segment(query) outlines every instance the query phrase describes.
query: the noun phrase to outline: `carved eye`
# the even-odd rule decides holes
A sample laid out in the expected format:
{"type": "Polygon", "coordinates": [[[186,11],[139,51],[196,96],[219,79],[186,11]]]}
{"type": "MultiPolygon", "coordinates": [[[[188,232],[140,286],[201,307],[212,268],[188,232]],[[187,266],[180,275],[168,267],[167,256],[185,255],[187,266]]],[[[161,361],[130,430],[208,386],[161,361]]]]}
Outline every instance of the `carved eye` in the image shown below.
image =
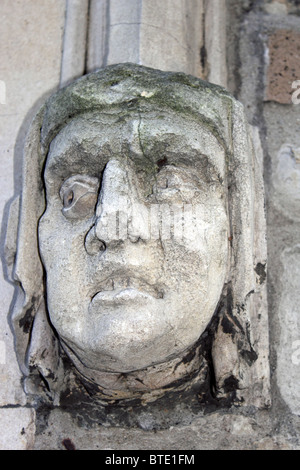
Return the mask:
{"type": "Polygon", "coordinates": [[[169,184],[168,183],[168,178],[166,177],[161,177],[157,179],[157,188],[160,189],[164,189],[168,188],[169,184]]]}
{"type": "Polygon", "coordinates": [[[176,200],[181,201],[189,202],[199,195],[201,195],[199,183],[199,178],[196,178],[193,171],[185,168],[176,167],[169,165],[167,165],[162,168],[158,174],[156,182],[153,188],[153,192],[156,196],[156,198],[160,198],[167,202],[176,200]]]}
{"type": "Polygon", "coordinates": [[[74,194],[73,190],[68,190],[70,191],[65,194],[64,194],[63,198],[63,202],[64,208],[67,208],[71,206],[74,199],[74,194]]]}
{"type": "Polygon", "coordinates": [[[62,212],[65,217],[72,219],[82,219],[92,216],[98,199],[99,179],[97,178],[86,175],[76,175],[67,179],[62,185],[60,191],[60,197],[63,205],[62,212]]]}
{"type": "Polygon", "coordinates": [[[158,174],[156,182],[156,191],[162,193],[162,194],[166,193],[170,193],[170,191],[179,190],[182,186],[184,184],[182,176],[179,171],[179,170],[170,166],[165,166],[158,174]]]}

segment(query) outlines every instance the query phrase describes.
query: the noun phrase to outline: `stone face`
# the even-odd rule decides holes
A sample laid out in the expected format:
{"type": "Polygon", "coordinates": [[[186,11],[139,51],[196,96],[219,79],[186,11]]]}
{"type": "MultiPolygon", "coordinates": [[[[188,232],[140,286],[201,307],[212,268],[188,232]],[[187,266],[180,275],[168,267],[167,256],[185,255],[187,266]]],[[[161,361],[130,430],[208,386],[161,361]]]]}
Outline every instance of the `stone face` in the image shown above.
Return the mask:
{"type": "MultiPolygon", "coordinates": [[[[129,64],[106,68],[82,78],[53,96],[36,117],[27,140],[18,248],[15,272],[26,295],[24,300],[21,290],[13,315],[17,350],[25,373],[37,369],[58,398],[62,376],[76,394],[81,393],[71,372],[61,373],[60,353],[53,335],[46,341],[44,308],[46,304],[51,324],[59,336],[61,345],[77,371],[97,392],[95,397],[115,399],[137,398],[145,402],[153,402],[167,393],[195,393],[195,389],[205,398],[211,375],[216,377],[216,397],[262,407],[268,404],[267,327],[264,293],[265,240],[261,167],[241,105],[224,90],[187,75],[161,71],[129,64]],[[44,163],[47,200],[45,213],[40,175],[44,163]],[[32,344],[28,344],[21,325],[27,324],[32,331],[32,344]],[[41,260],[47,273],[47,298],[44,298],[41,260]],[[34,228],[39,225],[39,252],[34,228]],[[207,360],[212,349],[214,366],[207,360]],[[225,157],[230,148],[230,162],[225,157]]],[[[28,375],[27,390],[34,393],[28,375]]],[[[137,419],[141,419],[142,410],[137,408],[137,419]]]]}
{"type": "Polygon", "coordinates": [[[197,170],[197,154],[206,142],[206,157],[219,171],[220,179],[224,181],[225,156],[212,136],[199,126],[199,131],[195,134],[196,123],[185,124],[180,115],[161,111],[163,116],[147,117],[148,113],[124,115],[124,125],[119,125],[120,114],[115,122],[101,115],[102,124],[93,125],[97,115],[90,121],[85,118],[72,121],[53,141],[47,159],[45,176],[48,198],[48,208],[39,223],[40,252],[47,273],[48,306],[51,320],[64,341],[88,368],[104,372],[126,373],[162,363],[181,355],[194,345],[209,323],[220,298],[227,272],[228,242],[228,219],[224,205],[224,186],[215,180],[212,168],[210,183],[204,183],[208,173],[205,168],[197,170]],[[74,142],[89,159],[84,168],[79,168],[74,158],[74,142]],[[60,189],[63,206],[63,216],[59,205],[54,200],[60,189]],[[162,157],[167,161],[157,174],[157,163],[162,157]],[[110,153],[103,160],[94,158],[106,150],[110,153]],[[124,161],[124,149],[129,146],[129,162],[124,161]],[[56,267],[52,267],[53,257],[60,260],[56,267]],[[83,237],[86,245],[79,249],[83,237]],[[94,140],[97,134],[106,137],[94,140]],[[172,213],[177,213],[177,220],[173,220],[172,213]],[[60,165],[60,179],[56,176],[60,165]],[[73,198],[69,207],[68,196],[73,198]],[[185,144],[179,147],[179,140],[185,144]]]}
{"type": "MultiPolygon", "coordinates": [[[[269,193],[268,210],[270,331],[271,337],[271,361],[273,376],[273,413],[254,413],[251,407],[245,411],[236,408],[206,415],[182,427],[175,426],[163,431],[149,430],[165,420],[146,410],[139,419],[140,429],[100,427],[90,421],[82,426],[82,410],[78,411],[78,427],[74,421],[74,403],[82,403],[76,395],[71,398],[70,413],[63,413],[56,407],[45,422],[44,409],[38,411],[41,428],[38,433],[35,448],[65,448],[69,441],[77,448],[153,448],[190,449],[215,448],[285,449],[296,448],[299,431],[298,383],[299,353],[298,303],[299,223],[298,179],[299,117],[299,90],[299,74],[288,76],[280,63],[284,55],[291,62],[290,54],[282,40],[279,45],[286,53],[274,54],[273,73],[284,73],[275,77],[272,101],[264,102],[264,60],[269,59],[263,42],[277,30],[299,31],[299,0],[267,0],[263,2],[228,0],[226,7],[233,6],[227,17],[229,35],[223,43],[225,14],[220,6],[223,2],[205,1],[206,14],[197,14],[193,1],[188,23],[188,36],[196,38],[194,44],[184,34],[184,18],[180,18],[179,9],[189,10],[188,2],[177,2],[175,12],[171,12],[173,2],[160,2],[151,9],[151,1],[142,25],[142,1],[134,2],[123,1],[89,0],[90,25],[88,58],[95,55],[90,61],[87,69],[91,71],[109,61],[140,61],[139,53],[143,51],[143,60],[150,56],[153,66],[164,68],[166,59],[175,70],[178,65],[188,67],[187,71],[198,74],[199,58],[210,65],[210,81],[226,84],[222,68],[229,42],[235,45],[235,66],[228,62],[228,71],[231,75],[228,85],[245,105],[250,120],[259,126],[265,152],[264,170],[266,187],[269,193]],[[141,50],[140,34],[145,32],[146,39],[141,50]],[[195,45],[194,52],[186,59],[191,44],[195,45]],[[283,91],[284,81],[287,77],[290,85],[283,91]],[[293,94],[298,100],[292,104],[293,94]],[[111,50],[107,47],[112,39],[111,50]]],[[[29,110],[34,102],[59,85],[61,52],[64,48],[63,68],[71,59],[69,79],[82,73],[83,45],[81,40],[86,24],[76,14],[71,23],[78,20],[67,47],[67,31],[63,31],[64,21],[73,17],[67,15],[67,6],[82,6],[86,2],[18,1],[12,2],[2,1],[2,41],[0,88],[1,132],[1,206],[4,210],[2,234],[8,229],[6,248],[1,253],[2,262],[6,257],[9,267],[3,266],[5,280],[1,279],[0,396],[3,416],[1,428],[12,432],[1,433],[3,448],[26,447],[27,423],[32,420],[20,407],[12,409],[9,405],[25,405],[27,399],[20,385],[21,377],[15,357],[13,336],[7,322],[7,313],[13,295],[12,272],[16,246],[15,240],[19,200],[15,199],[9,220],[7,202],[20,188],[22,137],[33,112],[29,110]],[[15,155],[13,177],[13,151],[15,155]]],[[[57,373],[61,367],[58,344],[46,351],[44,346],[56,341],[45,311],[41,308],[37,310],[31,334],[30,363],[37,377],[42,374],[48,387],[63,387],[64,371],[57,373]]],[[[262,382],[256,377],[268,376],[268,324],[261,312],[267,311],[263,294],[252,304],[250,336],[254,351],[261,351],[248,370],[242,368],[245,383],[256,383],[257,393],[247,398],[246,405],[269,400],[268,383],[265,389],[258,390],[262,382]]],[[[212,350],[219,397],[232,382],[231,375],[239,377],[239,349],[232,340],[234,333],[230,327],[241,305],[213,330],[217,335],[212,350]]],[[[146,371],[142,378],[146,385],[174,379],[171,367],[167,375],[163,369],[154,377],[146,371]]],[[[28,298],[28,315],[21,320],[24,339],[22,348],[26,347],[34,311],[30,309],[32,300],[28,298]]],[[[266,264],[260,257],[255,264],[255,278],[262,281],[266,275],[266,264]]],[[[88,236],[90,252],[103,246],[88,236]]],[[[253,240],[260,231],[259,216],[254,225],[253,240]]],[[[246,214],[251,200],[245,197],[241,206],[246,214]]],[[[176,379],[180,377],[183,365],[175,362],[176,379]]],[[[26,382],[26,392],[36,394],[35,386],[26,382]]],[[[249,346],[245,353],[249,361],[256,356],[249,346]]],[[[140,376],[132,374],[131,383],[139,383],[140,376]]],[[[191,373],[200,363],[189,363],[191,373]]],[[[60,396],[55,394],[55,407],[59,406],[60,396]]],[[[206,412],[213,409],[213,402],[206,405],[206,412]]],[[[30,241],[35,231],[26,233],[30,241]]],[[[189,420],[189,413],[183,413],[184,419],[189,420]]],[[[167,213],[165,228],[170,223],[167,213]]],[[[23,243],[23,249],[29,248],[28,243],[23,243]]],[[[143,89],[145,99],[149,92],[143,89]]]]}
{"type": "Polygon", "coordinates": [[[299,79],[300,75],[300,45],[300,33],[296,31],[283,29],[279,29],[269,37],[268,47],[269,63],[267,73],[266,95],[265,99],[284,104],[291,104],[293,90],[292,86],[293,82],[299,79]]]}

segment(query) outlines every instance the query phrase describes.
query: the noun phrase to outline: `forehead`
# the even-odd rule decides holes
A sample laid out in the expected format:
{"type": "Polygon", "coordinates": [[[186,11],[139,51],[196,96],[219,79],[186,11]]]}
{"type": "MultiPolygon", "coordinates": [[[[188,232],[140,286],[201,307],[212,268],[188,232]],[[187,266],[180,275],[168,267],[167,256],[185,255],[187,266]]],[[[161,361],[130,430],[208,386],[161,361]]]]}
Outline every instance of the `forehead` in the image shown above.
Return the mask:
{"type": "Polygon", "coordinates": [[[160,111],[151,113],[145,113],[141,115],[137,112],[124,116],[120,114],[114,115],[96,112],[76,117],[64,127],[52,142],[47,159],[45,177],[55,174],[62,178],[67,175],[79,173],[98,174],[110,158],[131,158],[137,165],[154,164],[164,161],[171,165],[199,168],[206,166],[218,176],[224,179],[225,175],[225,153],[223,148],[216,138],[201,122],[169,112],[160,111]]]}

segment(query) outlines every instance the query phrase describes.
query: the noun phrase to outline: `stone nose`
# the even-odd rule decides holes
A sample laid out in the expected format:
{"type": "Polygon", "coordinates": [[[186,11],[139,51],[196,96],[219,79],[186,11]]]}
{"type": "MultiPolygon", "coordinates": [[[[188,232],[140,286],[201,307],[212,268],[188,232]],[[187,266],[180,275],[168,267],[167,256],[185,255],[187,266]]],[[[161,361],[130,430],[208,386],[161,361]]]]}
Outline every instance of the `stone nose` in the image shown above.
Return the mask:
{"type": "Polygon", "coordinates": [[[116,159],[111,159],[107,164],[103,174],[101,189],[99,195],[96,211],[96,221],[86,238],[86,247],[88,252],[102,251],[113,241],[123,241],[127,239],[134,243],[140,239],[144,240],[148,238],[148,209],[143,203],[139,191],[139,184],[132,163],[128,162],[123,162],[116,159]]]}

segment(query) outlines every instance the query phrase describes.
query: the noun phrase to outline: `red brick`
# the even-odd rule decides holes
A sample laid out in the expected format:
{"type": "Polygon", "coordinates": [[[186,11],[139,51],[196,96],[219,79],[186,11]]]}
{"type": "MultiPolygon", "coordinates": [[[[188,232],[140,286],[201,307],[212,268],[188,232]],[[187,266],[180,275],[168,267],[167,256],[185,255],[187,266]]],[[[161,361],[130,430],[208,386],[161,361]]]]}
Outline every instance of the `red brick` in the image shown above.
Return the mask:
{"type": "Polygon", "coordinates": [[[268,45],[269,51],[269,64],[267,72],[267,79],[265,95],[265,100],[269,101],[269,100],[284,104],[292,104],[291,98],[292,94],[295,90],[292,87],[292,83],[296,80],[300,80],[300,32],[282,29],[277,31],[269,37],[268,45]]]}

